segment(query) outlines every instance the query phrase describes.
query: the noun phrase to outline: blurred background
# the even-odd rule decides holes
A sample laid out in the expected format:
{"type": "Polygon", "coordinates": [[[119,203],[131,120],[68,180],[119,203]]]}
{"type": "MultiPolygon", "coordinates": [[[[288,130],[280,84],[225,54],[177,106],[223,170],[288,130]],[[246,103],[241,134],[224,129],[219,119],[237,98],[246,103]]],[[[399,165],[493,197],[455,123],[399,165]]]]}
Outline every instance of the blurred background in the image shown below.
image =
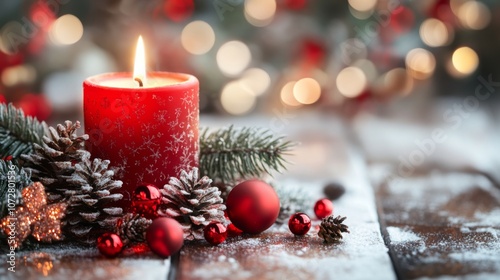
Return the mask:
{"type": "MultiPolygon", "coordinates": [[[[425,0],[415,1],[381,0],[163,0],[140,1],[124,0],[90,1],[62,0],[36,0],[14,1],[0,0],[0,102],[12,102],[29,114],[43,120],[82,119],[82,81],[92,75],[114,71],[132,71],[133,57],[137,38],[141,33],[145,40],[149,71],[185,72],[197,76],[201,82],[200,103],[201,113],[229,115],[275,114],[279,112],[319,111],[350,117],[367,111],[383,115],[395,111],[407,113],[413,111],[424,120],[428,109],[444,98],[464,98],[474,95],[479,85],[493,93],[493,86],[486,86],[484,81],[495,81],[500,75],[497,65],[500,61],[500,2],[493,0],[425,0]]],[[[491,106],[497,94],[491,94],[481,106],[491,106]]]]}

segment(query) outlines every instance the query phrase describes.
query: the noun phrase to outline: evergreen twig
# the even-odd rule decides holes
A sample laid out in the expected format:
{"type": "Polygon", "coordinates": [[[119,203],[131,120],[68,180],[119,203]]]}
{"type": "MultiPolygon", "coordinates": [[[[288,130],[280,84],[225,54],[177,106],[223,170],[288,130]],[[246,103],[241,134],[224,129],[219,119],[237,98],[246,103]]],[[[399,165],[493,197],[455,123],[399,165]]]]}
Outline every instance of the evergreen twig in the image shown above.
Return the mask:
{"type": "Polygon", "coordinates": [[[200,169],[202,175],[206,175],[215,180],[219,180],[226,183],[241,179],[247,179],[253,177],[258,177],[265,173],[269,174],[273,171],[280,171],[286,169],[285,164],[287,162],[284,156],[290,152],[295,143],[288,141],[284,141],[283,137],[275,137],[269,130],[245,127],[240,129],[235,129],[232,125],[230,127],[211,132],[207,129],[203,129],[200,138],[200,169]]]}
{"type": "Polygon", "coordinates": [[[40,145],[43,143],[42,139],[47,130],[47,126],[44,122],[40,122],[36,119],[25,115],[21,109],[16,109],[11,103],[7,104],[0,104],[0,157],[12,156],[15,158],[22,154],[30,154],[33,150],[33,142],[40,145]]]}
{"type": "MultiPolygon", "coordinates": [[[[6,216],[7,207],[10,199],[14,198],[14,202],[18,204],[21,197],[21,190],[25,187],[31,184],[30,176],[24,169],[20,168],[14,160],[9,161],[5,161],[0,159],[0,217],[6,216]],[[13,196],[8,197],[9,189],[9,183],[12,187],[12,183],[14,183],[13,196]]],[[[12,190],[9,191],[12,193],[12,190]]]]}

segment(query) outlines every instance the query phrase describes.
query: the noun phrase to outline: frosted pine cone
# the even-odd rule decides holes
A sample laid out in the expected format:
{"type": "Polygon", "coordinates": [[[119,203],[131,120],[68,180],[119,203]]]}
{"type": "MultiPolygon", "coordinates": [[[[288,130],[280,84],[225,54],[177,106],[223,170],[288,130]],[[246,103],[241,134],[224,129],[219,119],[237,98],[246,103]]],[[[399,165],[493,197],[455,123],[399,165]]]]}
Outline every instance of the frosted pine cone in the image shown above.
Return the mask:
{"type": "Polygon", "coordinates": [[[33,181],[40,181],[45,187],[50,201],[57,202],[64,198],[63,194],[66,183],[66,179],[74,173],[75,170],[73,162],[79,162],[84,157],[89,157],[90,153],[84,150],[84,142],[88,139],[89,135],[76,136],[76,130],[81,127],[78,121],[73,124],[71,121],[66,121],[64,125],[60,124],[55,127],[48,127],[49,136],[43,136],[43,145],[34,144],[34,152],[31,154],[20,155],[24,162],[23,169],[30,173],[33,181]]]}
{"type": "Polygon", "coordinates": [[[137,214],[128,213],[124,215],[121,219],[118,220],[116,232],[121,238],[124,243],[127,244],[131,242],[145,242],[145,233],[152,222],[152,220],[142,217],[137,214]]]}
{"type": "Polygon", "coordinates": [[[165,185],[161,192],[163,196],[162,203],[158,212],[160,216],[170,217],[176,220],[182,225],[184,233],[184,240],[203,239],[203,230],[205,226],[214,221],[225,223],[224,211],[226,208],[221,197],[221,193],[217,187],[211,187],[212,180],[205,176],[199,179],[198,168],[194,168],[188,173],[183,170],[179,178],[171,177],[169,183],[165,185]]]}
{"type": "Polygon", "coordinates": [[[333,214],[322,220],[318,234],[319,237],[323,238],[325,243],[332,243],[340,241],[343,237],[342,232],[350,233],[348,229],[348,226],[343,224],[343,221],[347,218],[345,217],[338,216],[334,218],[333,214]]]}
{"type": "Polygon", "coordinates": [[[24,169],[32,174],[32,180],[39,181],[45,185],[49,203],[62,202],[67,202],[66,216],[64,220],[63,228],[64,232],[77,236],[82,241],[95,242],[95,236],[103,231],[113,230],[119,217],[123,212],[121,208],[113,207],[106,207],[107,203],[119,200],[124,196],[114,192],[122,186],[122,182],[113,180],[114,172],[108,169],[110,161],[98,159],[90,160],[90,153],[84,149],[84,142],[90,137],[86,134],[78,136],[76,132],[80,127],[80,122],[65,121],[64,125],[59,124],[56,128],[49,127],[49,135],[43,137],[43,146],[34,144],[34,153],[20,156],[24,161],[24,169]]]}
{"type": "Polygon", "coordinates": [[[108,168],[110,162],[107,160],[83,158],[82,162],[75,165],[75,171],[71,178],[67,180],[67,187],[64,191],[63,195],[69,200],[66,219],[68,223],[66,226],[66,230],[79,237],[87,236],[92,231],[97,232],[88,238],[92,240],[103,231],[113,230],[122,214],[122,208],[116,207],[106,207],[106,204],[123,199],[123,194],[113,193],[122,186],[122,181],[113,180],[114,172],[108,168]]]}

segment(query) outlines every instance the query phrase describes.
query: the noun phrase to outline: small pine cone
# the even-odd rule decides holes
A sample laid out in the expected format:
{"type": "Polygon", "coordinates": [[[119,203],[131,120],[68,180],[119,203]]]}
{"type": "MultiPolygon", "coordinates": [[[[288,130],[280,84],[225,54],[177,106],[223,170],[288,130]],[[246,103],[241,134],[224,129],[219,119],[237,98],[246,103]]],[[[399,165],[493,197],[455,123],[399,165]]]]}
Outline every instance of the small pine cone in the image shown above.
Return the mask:
{"type": "Polygon", "coordinates": [[[205,226],[214,221],[225,223],[224,211],[226,208],[221,197],[221,191],[216,187],[211,186],[212,180],[205,176],[199,179],[198,168],[194,168],[188,173],[183,170],[179,178],[171,177],[169,183],[165,185],[161,192],[163,196],[161,205],[158,211],[158,215],[172,218],[178,221],[183,228],[185,240],[203,239],[203,230],[205,226]]]}
{"type": "Polygon", "coordinates": [[[145,234],[148,228],[151,224],[152,220],[142,217],[137,214],[128,213],[118,220],[117,224],[116,233],[121,237],[122,241],[126,244],[134,242],[145,242],[145,234]]]}
{"type": "Polygon", "coordinates": [[[59,202],[64,198],[63,191],[59,190],[65,188],[67,176],[71,176],[75,170],[73,162],[78,162],[84,157],[89,157],[90,153],[84,150],[84,142],[90,137],[86,134],[77,137],[76,130],[80,128],[80,124],[77,120],[74,124],[70,121],[66,121],[64,125],[59,124],[56,128],[52,127],[48,127],[49,135],[43,137],[43,145],[34,144],[34,152],[31,154],[21,155],[21,158],[24,162],[23,166],[26,171],[31,173],[32,180],[41,182],[45,186],[48,196],[50,202],[59,202]]]}
{"type": "Polygon", "coordinates": [[[343,237],[342,232],[350,233],[347,225],[343,224],[343,222],[347,217],[336,216],[338,217],[334,218],[333,214],[322,220],[318,234],[319,237],[323,238],[325,243],[332,243],[340,241],[343,237]]]}

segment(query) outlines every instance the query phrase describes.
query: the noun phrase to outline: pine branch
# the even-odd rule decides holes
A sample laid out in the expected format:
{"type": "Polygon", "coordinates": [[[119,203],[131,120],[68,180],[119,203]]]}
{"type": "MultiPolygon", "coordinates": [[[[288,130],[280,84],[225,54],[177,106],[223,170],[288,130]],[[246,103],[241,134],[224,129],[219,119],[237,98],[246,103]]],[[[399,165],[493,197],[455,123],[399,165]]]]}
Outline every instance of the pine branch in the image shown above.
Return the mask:
{"type": "Polygon", "coordinates": [[[33,144],[35,143],[40,145],[43,143],[42,138],[47,131],[45,122],[40,122],[36,119],[25,115],[21,109],[16,109],[10,102],[8,105],[4,104],[0,104],[0,157],[12,156],[15,158],[22,154],[30,154],[33,150],[33,144]]]}
{"type": "Polygon", "coordinates": [[[20,168],[14,160],[9,161],[5,161],[0,159],[0,217],[5,216],[9,202],[12,202],[12,198],[17,205],[21,196],[21,190],[32,183],[30,179],[30,175],[26,173],[24,169],[20,168]],[[14,188],[11,190],[9,190],[9,182],[12,187],[12,181],[14,184],[14,188]],[[13,193],[15,196],[8,196],[8,193],[13,193]]]}
{"type": "Polygon", "coordinates": [[[200,169],[202,175],[206,175],[215,180],[219,180],[226,183],[241,179],[247,179],[253,177],[258,177],[266,173],[270,174],[273,171],[280,171],[286,169],[285,164],[287,162],[284,156],[290,152],[295,143],[288,141],[283,141],[283,137],[275,137],[269,130],[245,127],[240,129],[236,129],[231,127],[210,132],[206,128],[202,131],[200,139],[200,169]]]}

